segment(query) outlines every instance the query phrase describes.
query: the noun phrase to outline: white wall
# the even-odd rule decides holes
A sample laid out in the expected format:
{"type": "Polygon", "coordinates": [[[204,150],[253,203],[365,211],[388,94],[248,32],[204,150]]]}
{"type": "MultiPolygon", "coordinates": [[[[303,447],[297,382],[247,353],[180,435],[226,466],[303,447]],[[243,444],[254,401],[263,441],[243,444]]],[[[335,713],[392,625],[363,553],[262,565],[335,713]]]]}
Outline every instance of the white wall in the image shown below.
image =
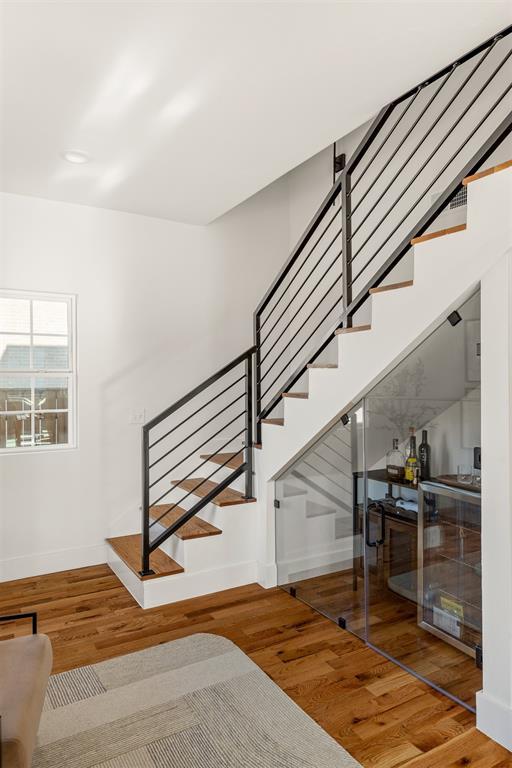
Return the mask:
{"type": "Polygon", "coordinates": [[[78,449],[48,453],[36,452],[0,456],[0,554],[4,580],[105,561],[104,538],[138,524],[140,497],[140,427],[129,424],[130,409],[144,408],[149,419],[252,344],[252,310],[287,254],[289,241],[287,182],[282,180],[207,227],[191,226],[145,217],[15,195],[1,196],[0,285],[4,288],[77,294],[78,334],[78,449]]]}
{"type": "Polygon", "coordinates": [[[512,251],[510,247],[493,269],[484,276],[482,284],[482,444],[484,467],[482,475],[482,579],[483,601],[483,690],[477,694],[477,727],[512,751],[512,483],[511,468],[512,456],[512,341],[511,333],[512,313],[512,251]]]}
{"type": "MultiPolygon", "coordinates": [[[[252,344],[252,312],[332,185],[332,147],[328,147],[276,182],[207,227],[186,225],[164,220],[10,194],[1,195],[0,204],[0,284],[2,288],[77,294],[78,336],[78,449],[46,453],[0,455],[0,578],[9,579],[105,561],[104,537],[139,529],[140,479],[140,427],[128,423],[131,410],[145,409],[147,420],[252,344]]],[[[363,126],[338,142],[337,150],[350,155],[367,127],[363,126]]]]}

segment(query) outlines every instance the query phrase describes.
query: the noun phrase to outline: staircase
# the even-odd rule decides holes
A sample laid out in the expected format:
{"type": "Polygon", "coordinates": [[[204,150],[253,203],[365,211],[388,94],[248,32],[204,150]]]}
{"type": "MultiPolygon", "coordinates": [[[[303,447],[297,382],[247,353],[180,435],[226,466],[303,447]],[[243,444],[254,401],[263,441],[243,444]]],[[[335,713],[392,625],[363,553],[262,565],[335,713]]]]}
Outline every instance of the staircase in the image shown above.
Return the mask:
{"type": "Polygon", "coordinates": [[[273,479],[323,431],[336,422],[388,370],[477,286],[483,275],[512,243],[509,207],[512,191],[512,150],[506,144],[512,130],[510,66],[512,26],[484,43],[383,109],[337,179],[295,249],[258,306],[254,318],[254,345],[144,426],[142,452],[142,532],[108,538],[110,565],[144,608],[255,581],[269,587],[276,583],[273,505],[273,479]],[[463,190],[467,190],[467,206],[458,204],[463,190]]]}

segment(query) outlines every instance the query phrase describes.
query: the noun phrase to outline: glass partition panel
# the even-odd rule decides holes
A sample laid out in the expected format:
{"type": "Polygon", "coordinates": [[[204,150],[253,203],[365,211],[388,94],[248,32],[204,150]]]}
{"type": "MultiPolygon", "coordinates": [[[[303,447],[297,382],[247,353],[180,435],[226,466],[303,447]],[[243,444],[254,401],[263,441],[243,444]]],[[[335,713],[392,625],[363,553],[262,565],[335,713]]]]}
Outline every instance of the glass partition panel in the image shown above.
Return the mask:
{"type": "Polygon", "coordinates": [[[362,422],[362,405],[348,413],[348,420],[340,421],[326,433],[276,481],[276,554],[279,584],[296,596],[342,626],[361,636],[365,631],[362,507],[355,502],[363,491],[362,422]]]}
{"type": "Polygon", "coordinates": [[[366,539],[366,571],[368,643],[472,709],[481,683],[480,455],[480,297],[478,293],[467,301],[371,390],[365,399],[364,418],[365,465],[367,482],[366,514],[368,535],[366,539]]]}

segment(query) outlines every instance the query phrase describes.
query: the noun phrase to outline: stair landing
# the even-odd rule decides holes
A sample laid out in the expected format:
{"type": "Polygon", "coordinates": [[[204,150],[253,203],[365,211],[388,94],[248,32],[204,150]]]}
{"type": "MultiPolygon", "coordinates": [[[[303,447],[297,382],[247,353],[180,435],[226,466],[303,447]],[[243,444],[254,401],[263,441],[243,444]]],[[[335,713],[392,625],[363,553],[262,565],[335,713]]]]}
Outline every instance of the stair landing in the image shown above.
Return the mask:
{"type": "Polygon", "coordinates": [[[142,537],[141,533],[132,535],[120,536],[107,539],[107,543],[111,546],[121,559],[140,580],[144,581],[165,576],[175,575],[184,572],[184,568],[181,566],[160,549],[155,550],[150,557],[150,567],[154,572],[152,575],[140,576],[142,537]]]}

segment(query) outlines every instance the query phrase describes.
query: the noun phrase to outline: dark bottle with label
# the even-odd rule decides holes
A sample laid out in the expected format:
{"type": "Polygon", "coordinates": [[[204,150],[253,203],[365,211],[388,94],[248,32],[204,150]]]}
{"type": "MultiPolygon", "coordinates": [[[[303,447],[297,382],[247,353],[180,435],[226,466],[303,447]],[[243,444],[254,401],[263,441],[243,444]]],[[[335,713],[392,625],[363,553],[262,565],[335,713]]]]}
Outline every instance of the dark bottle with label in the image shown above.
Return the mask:
{"type": "Polygon", "coordinates": [[[410,427],[409,447],[408,454],[405,465],[405,482],[415,486],[418,484],[418,461],[416,453],[416,440],[414,427],[410,427]]]}
{"type": "Polygon", "coordinates": [[[422,430],[422,441],[418,449],[419,461],[419,472],[421,480],[429,480],[431,477],[431,449],[427,437],[427,430],[422,430]]]}

